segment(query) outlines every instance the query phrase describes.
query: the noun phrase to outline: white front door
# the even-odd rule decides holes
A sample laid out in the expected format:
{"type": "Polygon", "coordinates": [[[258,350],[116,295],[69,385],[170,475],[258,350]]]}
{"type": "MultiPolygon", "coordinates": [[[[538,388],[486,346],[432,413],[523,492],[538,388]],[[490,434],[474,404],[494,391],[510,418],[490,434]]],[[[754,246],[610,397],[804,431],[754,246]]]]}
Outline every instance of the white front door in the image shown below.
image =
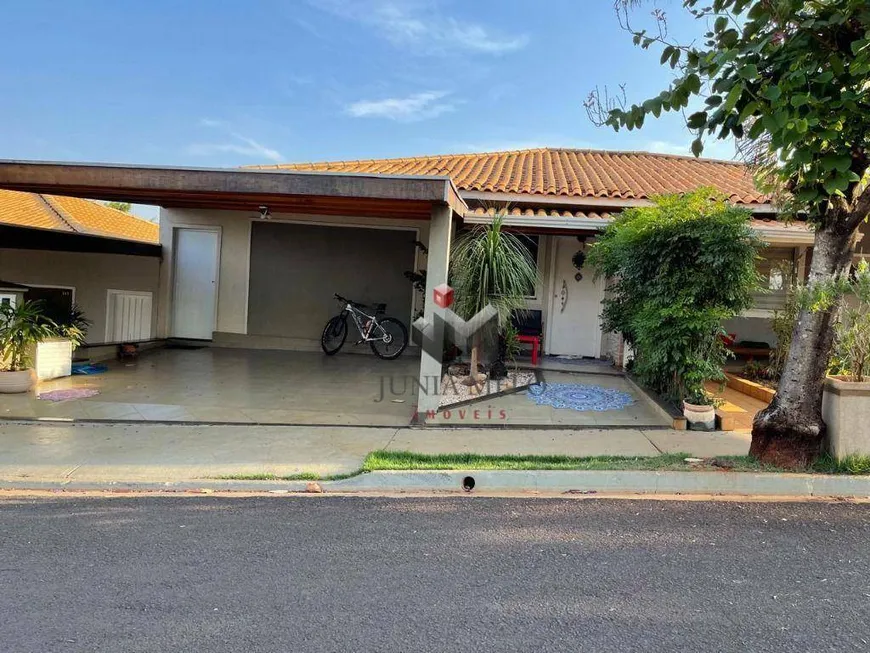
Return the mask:
{"type": "Polygon", "coordinates": [[[552,269],[548,335],[546,347],[547,353],[555,355],[582,356],[597,358],[601,355],[601,337],[600,318],[604,279],[594,280],[594,270],[585,265],[580,271],[574,266],[573,258],[578,251],[586,251],[586,247],[574,237],[555,237],[552,242],[555,250],[552,269]],[[582,276],[578,281],[577,274],[582,276]]]}
{"type": "Polygon", "coordinates": [[[174,286],[172,320],[172,336],[179,338],[202,339],[211,340],[215,329],[217,290],[217,279],[220,235],[218,231],[188,228],[175,229],[175,251],[174,286]]]}

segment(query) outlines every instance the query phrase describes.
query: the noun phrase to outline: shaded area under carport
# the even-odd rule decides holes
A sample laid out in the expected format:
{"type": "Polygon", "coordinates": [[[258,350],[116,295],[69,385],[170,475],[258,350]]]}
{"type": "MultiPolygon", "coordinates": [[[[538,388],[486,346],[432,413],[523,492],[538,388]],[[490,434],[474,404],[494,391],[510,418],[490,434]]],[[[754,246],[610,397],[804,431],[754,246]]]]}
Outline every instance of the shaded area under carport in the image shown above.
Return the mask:
{"type": "Polygon", "coordinates": [[[419,358],[410,351],[397,360],[385,361],[368,354],[342,354],[329,358],[318,352],[301,352],[211,348],[163,349],[143,353],[135,363],[110,362],[104,374],[68,377],[40,383],[34,393],[18,395],[0,395],[0,416],[7,418],[207,423],[402,426],[410,423],[416,399],[412,393],[419,368],[419,358]],[[92,396],[53,402],[38,398],[39,394],[66,389],[93,390],[99,393],[92,396]],[[409,389],[405,397],[381,396],[382,388],[391,384],[409,389]]]}

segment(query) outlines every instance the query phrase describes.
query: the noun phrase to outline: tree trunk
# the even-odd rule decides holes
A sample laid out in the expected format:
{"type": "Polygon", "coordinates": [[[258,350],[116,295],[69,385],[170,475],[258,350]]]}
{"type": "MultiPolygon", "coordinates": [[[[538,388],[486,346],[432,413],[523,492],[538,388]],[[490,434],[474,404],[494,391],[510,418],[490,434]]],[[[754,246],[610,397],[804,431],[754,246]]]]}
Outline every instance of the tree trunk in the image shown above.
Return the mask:
{"type": "MultiPolygon", "coordinates": [[[[821,415],[823,385],[833,341],[832,320],[836,310],[835,306],[826,311],[811,311],[805,308],[800,311],[794,330],[788,355],[775,397],[769,406],[756,415],[753,426],[750,453],[762,462],[789,468],[801,468],[812,462],[822,452],[825,442],[826,428],[821,415]]],[[[847,218],[819,228],[816,234],[808,283],[809,288],[828,282],[849,269],[853,244],[853,230],[847,218]]]]}
{"type": "Polygon", "coordinates": [[[469,386],[476,386],[480,390],[487,377],[478,373],[480,355],[480,351],[482,346],[481,338],[479,333],[475,333],[472,338],[472,344],[470,356],[469,374],[464,383],[469,386]]]}

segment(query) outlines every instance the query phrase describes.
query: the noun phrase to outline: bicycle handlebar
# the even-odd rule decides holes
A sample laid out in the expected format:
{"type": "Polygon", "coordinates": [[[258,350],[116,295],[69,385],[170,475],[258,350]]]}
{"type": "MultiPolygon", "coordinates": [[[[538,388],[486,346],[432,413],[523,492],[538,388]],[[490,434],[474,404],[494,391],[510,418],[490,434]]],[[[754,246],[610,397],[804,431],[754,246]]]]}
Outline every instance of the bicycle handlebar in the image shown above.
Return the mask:
{"type": "Polygon", "coordinates": [[[349,304],[353,306],[360,307],[366,307],[366,305],[349,299],[342,296],[338,294],[334,294],[335,299],[345,304],[349,304]]]}
{"type": "Polygon", "coordinates": [[[345,304],[349,304],[356,307],[361,308],[366,308],[378,310],[382,312],[386,309],[386,304],[377,304],[373,306],[354,301],[346,298],[336,293],[334,296],[335,299],[345,304]]]}

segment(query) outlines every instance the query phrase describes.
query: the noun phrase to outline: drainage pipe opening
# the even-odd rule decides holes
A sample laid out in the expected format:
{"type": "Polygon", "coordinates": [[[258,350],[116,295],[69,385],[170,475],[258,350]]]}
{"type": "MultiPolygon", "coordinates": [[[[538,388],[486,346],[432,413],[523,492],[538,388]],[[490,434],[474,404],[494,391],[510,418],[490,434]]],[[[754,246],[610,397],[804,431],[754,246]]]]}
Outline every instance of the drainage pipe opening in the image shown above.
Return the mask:
{"type": "Polygon", "coordinates": [[[462,482],[462,488],[467,492],[472,491],[475,486],[475,479],[471,476],[465,476],[462,482]]]}

